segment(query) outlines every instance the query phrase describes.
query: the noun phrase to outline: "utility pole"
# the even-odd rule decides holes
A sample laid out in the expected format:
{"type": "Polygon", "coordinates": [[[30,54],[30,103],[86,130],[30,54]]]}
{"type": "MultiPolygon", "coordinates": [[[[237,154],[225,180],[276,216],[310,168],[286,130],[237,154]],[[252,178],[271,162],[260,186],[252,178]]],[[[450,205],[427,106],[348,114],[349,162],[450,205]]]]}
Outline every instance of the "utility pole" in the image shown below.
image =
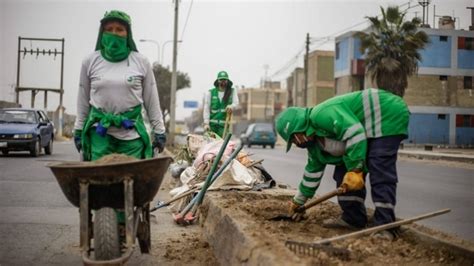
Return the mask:
{"type": "Polygon", "coordinates": [[[269,66],[270,65],[266,64],[262,67],[265,69],[265,73],[263,81],[263,85],[262,87],[265,91],[265,102],[264,117],[265,121],[267,121],[268,111],[268,107],[269,95],[268,88],[266,88],[267,78],[267,77],[269,66]]]}
{"type": "Polygon", "coordinates": [[[306,52],[304,62],[304,107],[307,107],[308,103],[308,66],[309,52],[310,38],[309,33],[307,33],[306,40],[306,52]]]}
{"type": "Polygon", "coordinates": [[[472,31],[474,30],[474,7],[468,7],[466,8],[471,10],[471,25],[469,26],[469,30],[472,31]]]}
{"type": "Polygon", "coordinates": [[[171,85],[170,102],[170,116],[169,139],[169,143],[174,146],[175,124],[176,102],[177,78],[177,46],[178,36],[177,38],[178,30],[178,20],[179,0],[175,0],[175,9],[174,26],[173,49],[172,75],[171,85]]]}
{"type": "MultiPolygon", "coordinates": [[[[60,84],[60,92],[59,90],[60,95],[59,114],[58,121],[59,119],[59,125],[57,133],[58,136],[62,137],[63,135],[64,120],[63,115],[63,96],[64,92],[63,87],[64,65],[64,49],[65,41],[63,37],[61,40],[62,46],[61,65],[60,84]]],[[[47,91],[44,92],[47,93],[47,91]]],[[[45,98],[46,100],[46,95],[45,98]]]]}

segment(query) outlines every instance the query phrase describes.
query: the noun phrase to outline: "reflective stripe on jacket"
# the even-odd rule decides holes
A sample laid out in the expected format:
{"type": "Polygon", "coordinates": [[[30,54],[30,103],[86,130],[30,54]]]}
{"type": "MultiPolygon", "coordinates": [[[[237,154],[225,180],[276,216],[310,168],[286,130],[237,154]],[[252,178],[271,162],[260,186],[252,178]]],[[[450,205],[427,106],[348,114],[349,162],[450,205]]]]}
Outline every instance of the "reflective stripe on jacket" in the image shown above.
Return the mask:
{"type": "Polygon", "coordinates": [[[363,167],[367,150],[367,138],[375,138],[396,135],[403,135],[407,136],[408,132],[409,111],[407,106],[402,98],[384,90],[378,89],[368,89],[342,95],[330,99],[316,106],[311,110],[310,117],[310,126],[316,135],[346,142],[346,152],[343,157],[344,162],[348,170],[363,167]]]}

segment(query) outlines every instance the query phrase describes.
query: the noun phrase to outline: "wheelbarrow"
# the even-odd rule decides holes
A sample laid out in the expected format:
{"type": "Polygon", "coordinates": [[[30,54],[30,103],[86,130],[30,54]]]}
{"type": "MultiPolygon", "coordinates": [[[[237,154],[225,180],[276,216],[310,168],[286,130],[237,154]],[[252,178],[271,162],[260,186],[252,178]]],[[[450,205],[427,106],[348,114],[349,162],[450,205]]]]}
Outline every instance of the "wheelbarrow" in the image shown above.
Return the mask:
{"type": "Polygon", "coordinates": [[[84,265],[120,265],[125,263],[132,255],[135,245],[135,239],[137,237],[141,253],[149,253],[151,248],[150,217],[149,205],[158,191],[172,158],[168,156],[164,156],[156,158],[122,162],[113,162],[105,164],[99,164],[92,162],[69,162],[51,163],[47,165],[53,172],[66,198],[75,206],[79,208],[80,218],[80,245],[82,252],[82,257],[84,265]],[[125,225],[118,225],[116,209],[124,210],[125,216],[125,225]],[[120,232],[125,230],[125,237],[120,232]],[[92,219],[92,211],[94,211],[94,219],[92,219]],[[91,244],[93,238],[93,247],[91,244]]]}

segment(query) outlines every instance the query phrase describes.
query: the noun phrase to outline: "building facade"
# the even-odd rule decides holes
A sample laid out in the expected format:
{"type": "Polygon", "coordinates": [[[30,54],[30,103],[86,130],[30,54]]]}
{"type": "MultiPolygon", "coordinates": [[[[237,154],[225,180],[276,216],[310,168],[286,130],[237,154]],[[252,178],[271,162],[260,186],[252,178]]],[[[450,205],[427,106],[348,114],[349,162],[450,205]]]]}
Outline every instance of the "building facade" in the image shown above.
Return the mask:
{"type": "Polygon", "coordinates": [[[305,76],[304,69],[299,67],[294,70],[287,79],[288,101],[288,106],[299,106],[303,107],[307,106],[309,107],[320,103],[329,98],[333,97],[335,93],[334,88],[334,51],[328,51],[316,50],[308,54],[308,90],[305,94],[305,76]]]}
{"type": "Polygon", "coordinates": [[[283,110],[287,107],[287,91],[280,88],[280,83],[271,82],[273,88],[245,88],[237,90],[240,104],[240,110],[234,114],[235,127],[234,132],[240,132],[244,130],[248,124],[256,122],[268,122],[273,123],[275,117],[283,110]]]}
{"type": "MultiPolygon", "coordinates": [[[[430,41],[424,50],[419,51],[423,59],[419,64],[418,74],[409,78],[404,98],[408,105],[411,113],[409,129],[409,137],[405,142],[417,144],[424,143],[458,145],[474,145],[474,93],[473,89],[474,69],[474,31],[467,31],[444,27],[440,29],[419,28],[428,34],[430,41]]],[[[335,80],[336,94],[340,94],[355,91],[374,86],[365,71],[364,62],[364,54],[360,52],[360,40],[354,37],[355,32],[348,32],[336,38],[335,71],[335,80]]]]}
{"type": "Polygon", "coordinates": [[[303,106],[304,92],[304,69],[300,67],[299,67],[294,69],[294,70],[287,79],[287,87],[288,103],[287,101],[288,106],[303,106]]]}
{"type": "Polygon", "coordinates": [[[334,84],[334,51],[325,51],[318,50],[311,52],[308,56],[308,92],[305,106],[313,106],[322,102],[334,96],[335,95],[334,84]]]}

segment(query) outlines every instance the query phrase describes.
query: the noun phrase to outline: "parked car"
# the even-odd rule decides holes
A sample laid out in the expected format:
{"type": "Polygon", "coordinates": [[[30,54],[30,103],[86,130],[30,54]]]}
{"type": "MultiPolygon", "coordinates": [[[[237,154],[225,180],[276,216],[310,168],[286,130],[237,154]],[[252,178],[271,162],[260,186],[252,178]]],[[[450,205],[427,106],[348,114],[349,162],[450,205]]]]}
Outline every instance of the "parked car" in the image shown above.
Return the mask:
{"type": "Polygon", "coordinates": [[[5,156],[11,151],[29,151],[32,156],[36,157],[41,153],[41,149],[44,148],[45,153],[49,155],[53,153],[54,129],[54,125],[49,119],[44,111],[34,109],[12,108],[7,108],[3,109],[0,109],[0,150],[5,156]]]}
{"type": "Polygon", "coordinates": [[[276,135],[275,130],[273,124],[269,123],[253,123],[248,126],[245,132],[241,134],[240,138],[243,145],[247,145],[249,148],[253,145],[262,145],[265,149],[267,145],[274,149],[276,141],[276,135]]]}

